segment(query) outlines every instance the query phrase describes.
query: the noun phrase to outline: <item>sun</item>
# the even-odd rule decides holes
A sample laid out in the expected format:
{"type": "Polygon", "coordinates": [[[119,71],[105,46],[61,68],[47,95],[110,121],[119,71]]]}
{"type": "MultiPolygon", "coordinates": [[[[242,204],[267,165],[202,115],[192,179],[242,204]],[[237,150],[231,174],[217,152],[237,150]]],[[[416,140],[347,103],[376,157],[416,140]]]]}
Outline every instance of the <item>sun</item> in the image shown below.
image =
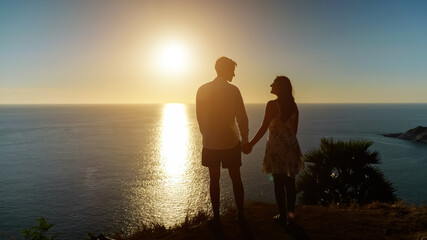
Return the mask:
{"type": "Polygon", "coordinates": [[[187,47],[183,44],[178,42],[169,42],[159,47],[157,64],[159,69],[163,74],[168,75],[174,75],[183,73],[187,70],[188,64],[188,51],[187,47]]]}

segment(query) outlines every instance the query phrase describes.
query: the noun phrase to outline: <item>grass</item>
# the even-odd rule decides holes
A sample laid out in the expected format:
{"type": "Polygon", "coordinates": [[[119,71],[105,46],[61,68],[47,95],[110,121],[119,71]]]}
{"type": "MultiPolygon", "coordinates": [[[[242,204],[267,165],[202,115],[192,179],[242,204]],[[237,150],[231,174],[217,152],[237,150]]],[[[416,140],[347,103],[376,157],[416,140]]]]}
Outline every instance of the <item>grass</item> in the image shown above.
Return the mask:
{"type": "Polygon", "coordinates": [[[200,225],[208,220],[209,216],[206,212],[199,212],[196,216],[192,217],[187,216],[183,223],[167,228],[163,225],[159,224],[144,225],[134,233],[128,236],[125,236],[121,234],[116,234],[113,239],[120,240],[129,240],[152,239],[161,239],[173,235],[176,231],[188,230],[195,227],[200,225]]]}
{"type": "MultiPolygon", "coordinates": [[[[245,204],[246,213],[253,239],[323,239],[327,240],[352,239],[427,240],[427,207],[408,205],[400,201],[393,204],[376,202],[362,206],[355,204],[345,206],[331,205],[326,207],[305,205],[297,207],[297,217],[298,229],[284,229],[275,224],[271,218],[277,211],[275,204],[260,203],[256,202],[245,204]]],[[[114,236],[116,240],[158,239],[162,240],[175,239],[212,239],[214,235],[210,231],[207,225],[208,214],[202,213],[191,219],[187,218],[183,224],[167,229],[162,225],[146,226],[130,236],[114,236]]],[[[235,222],[234,213],[230,212],[222,216],[223,228],[228,239],[247,239],[235,222]]]]}
{"type": "MultiPolygon", "coordinates": [[[[406,240],[427,240],[427,206],[420,206],[408,205],[401,201],[392,204],[377,202],[361,206],[356,204],[344,205],[333,204],[326,206],[299,205],[296,210],[298,228],[283,228],[274,223],[272,217],[278,212],[275,204],[256,202],[247,202],[245,206],[246,217],[250,228],[248,233],[238,227],[235,218],[235,211],[229,208],[221,218],[225,235],[230,239],[248,239],[249,232],[251,239],[309,239],[324,240],[356,239],[360,240],[367,239],[406,240]]],[[[205,212],[199,212],[195,217],[186,217],[182,223],[169,228],[159,224],[145,225],[131,235],[115,234],[110,238],[103,235],[88,237],[92,240],[105,240],[109,239],[122,240],[132,240],[155,239],[163,240],[178,239],[213,239],[215,235],[208,226],[207,221],[210,216],[205,212]]],[[[31,231],[45,230],[46,236],[53,236],[49,230],[52,225],[46,225],[49,229],[30,227],[31,231]]],[[[16,239],[7,234],[1,233],[0,238],[16,239]]]]}

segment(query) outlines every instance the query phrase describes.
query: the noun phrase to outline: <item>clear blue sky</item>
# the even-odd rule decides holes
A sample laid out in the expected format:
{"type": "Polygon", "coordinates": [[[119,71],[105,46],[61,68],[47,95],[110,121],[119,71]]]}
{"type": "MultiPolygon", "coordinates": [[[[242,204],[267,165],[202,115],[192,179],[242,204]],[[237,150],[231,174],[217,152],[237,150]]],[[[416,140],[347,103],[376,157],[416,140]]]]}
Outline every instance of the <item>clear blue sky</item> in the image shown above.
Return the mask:
{"type": "Polygon", "coordinates": [[[296,1],[74,1],[4,1],[0,2],[0,103],[109,103],[193,102],[197,87],[215,77],[213,66],[216,59],[221,56],[228,56],[238,63],[234,84],[239,86],[246,102],[264,102],[272,98],[269,86],[276,75],[288,75],[293,83],[297,101],[314,103],[335,102],[349,103],[392,102],[427,102],[427,26],[427,1],[296,1]],[[176,73],[156,62],[161,51],[171,42],[182,45],[187,58],[175,60],[183,62],[181,71],[176,73]]]}

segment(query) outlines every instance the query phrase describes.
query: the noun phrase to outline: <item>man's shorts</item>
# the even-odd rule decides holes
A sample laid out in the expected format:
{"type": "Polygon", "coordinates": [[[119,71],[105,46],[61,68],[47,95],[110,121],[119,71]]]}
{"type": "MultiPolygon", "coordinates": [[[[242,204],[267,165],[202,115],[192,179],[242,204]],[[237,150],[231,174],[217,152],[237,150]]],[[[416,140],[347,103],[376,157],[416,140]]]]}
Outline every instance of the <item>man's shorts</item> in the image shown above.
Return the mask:
{"type": "Polygon", "coordinates": [[[227,149],[215,150],[203,148],[202,153],[202,165],[208,167],[220,167],[222,162],[222,168],[238,167],[242,166],[241,155],[241,146],[240,141],[236,146],[230,149],[227,149]]]}

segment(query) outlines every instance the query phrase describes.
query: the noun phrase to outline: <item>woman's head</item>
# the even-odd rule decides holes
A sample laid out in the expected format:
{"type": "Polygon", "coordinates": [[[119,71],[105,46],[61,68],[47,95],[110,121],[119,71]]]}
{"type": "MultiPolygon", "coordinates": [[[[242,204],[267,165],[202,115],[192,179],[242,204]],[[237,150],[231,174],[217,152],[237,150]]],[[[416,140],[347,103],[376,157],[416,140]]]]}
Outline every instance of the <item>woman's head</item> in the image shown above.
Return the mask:
{"type": "Polygon", "coordinates": [[[294,112],[297,111],[297,107],[293,95],[293,89],[290,81],[288,77],[284,76],[277,76],[271,86],[272,87],[271,92],[272,93],[278,96],[278,102],[280,107],[281,117],[282,121],[287,121],[294,112]]]}
{"type": "Polygon", "coordinates": [[[271,92],[281,98],[288,98],[293,100],[293,90],[292,85],[288,77],[284,76],[277,76],[274,81],[271,85],[271,92]]]}

